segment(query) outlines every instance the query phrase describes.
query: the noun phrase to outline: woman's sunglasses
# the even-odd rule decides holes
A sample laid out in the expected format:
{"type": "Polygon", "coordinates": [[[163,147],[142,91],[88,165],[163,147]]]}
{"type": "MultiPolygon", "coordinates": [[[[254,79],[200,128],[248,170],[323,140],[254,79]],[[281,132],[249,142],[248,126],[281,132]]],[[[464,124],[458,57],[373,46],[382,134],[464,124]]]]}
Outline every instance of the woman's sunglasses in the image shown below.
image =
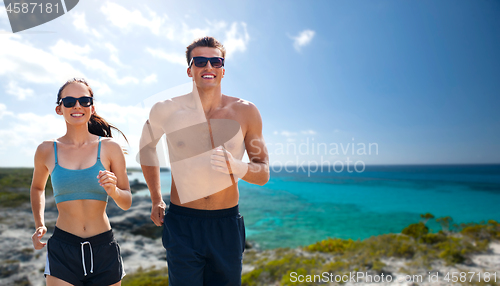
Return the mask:
{"type": "Polygon", "coordinates": [[[62,102],[65,108],[70,108],[75,106],[77,101],[78,101],[81,106],[84,107],[88,107],[92,105],[93,105],[93,98],[91,97],[81,97],[77,98],[71,97],[65,97],[64,99],[63,97],[59,103],[59,104],[62,102]]]}
{"type": "Polygon", "coordinates": [[[214,57],[210,58],[204,57],[192,57],[191,62],[190,60],[189,68],[191,67],[193,63],[197,67],[204,67],[206,66],[208,61],[210,61],[211,66],[214,68],[220,68],[224,66],[224,58],[220,57],[214,57]]]}

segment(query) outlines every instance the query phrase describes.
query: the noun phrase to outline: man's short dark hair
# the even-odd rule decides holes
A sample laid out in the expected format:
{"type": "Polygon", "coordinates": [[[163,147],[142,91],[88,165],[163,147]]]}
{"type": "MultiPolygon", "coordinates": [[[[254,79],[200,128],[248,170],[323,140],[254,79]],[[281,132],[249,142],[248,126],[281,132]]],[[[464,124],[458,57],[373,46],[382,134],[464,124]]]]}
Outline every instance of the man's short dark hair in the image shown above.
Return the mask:
{"type": "Polygon", "coordinates": [[[206,36],[195,40],[187,47],[186,54],[187,63],[189,64],[191,60],[191,53],[194,48],[199,47],[207,47],[216,48],[220,50],[222,54],[222,57],[225,58],[226,49],[225,48],[218,40],[213,37],[206,36]]]}

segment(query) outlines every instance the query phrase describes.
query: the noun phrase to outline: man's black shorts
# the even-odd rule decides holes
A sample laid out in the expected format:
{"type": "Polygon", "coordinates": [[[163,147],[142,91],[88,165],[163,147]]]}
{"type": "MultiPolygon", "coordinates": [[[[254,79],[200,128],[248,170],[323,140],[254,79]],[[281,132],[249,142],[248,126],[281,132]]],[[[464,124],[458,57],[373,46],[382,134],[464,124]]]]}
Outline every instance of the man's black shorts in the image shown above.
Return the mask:
{"type": "Polygon", "coordinates": [[[242,258],[245,242],[245,230],[243,218],[239,213],[238,206],[232,208],[219,210],[202,210],[187,208],[170,203],[169,208],[166,212],[164,220],[163,237],[163,244],[167,252],[167,257],[169,280],[169,285],[173,286],[188,285],[222,286],[226,285],[230,286],[241,285],[242,258]]]}
{"type": "Polygon", "coordinates": [[[118,244],[114,238],[112,230],[87,238],[81,238],[72,234],[55,227],[54,233],[47,243],[47,257],[45,270],[44,274],[53,276],[76,286],[105,285],[111,285],[120,281],[125,274],[118,244]]]}

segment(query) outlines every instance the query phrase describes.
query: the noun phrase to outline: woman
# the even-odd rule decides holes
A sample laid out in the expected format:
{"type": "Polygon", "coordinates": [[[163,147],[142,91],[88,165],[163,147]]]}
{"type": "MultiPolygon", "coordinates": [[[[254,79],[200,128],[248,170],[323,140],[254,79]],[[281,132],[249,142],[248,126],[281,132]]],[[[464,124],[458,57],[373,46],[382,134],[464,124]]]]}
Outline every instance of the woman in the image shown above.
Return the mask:
{"type": "Polygon", "coordinates": [[[31,188],[31,202],[36,230],[32,237],[34,248],[41,249],[47,244],[47,260],[45,270],[46,282],[47,286],[60,285],[121,285],[121,279],[125,275],[118,245],[113,236],[108,218],[105,212],[108,196],[112,198],[120,208],[126,210],[131,206],[132,198],[126,171],[125,159],[121,146],[111,139],[111,128],[115,128],[95,113],[92,90],[84,79],[73,79],[68,81],[60,88],[57,98],[56,113],[64,117],[67,129],[65,135],[53,141],[46,141],[39,145],[36,151],[34,172],[31,188]],[[50,173],[56,205],[59,213],[53,235],[46,244],[40,241],[47,231],[44,220],[45,197],[44,189],[50,173]]]}

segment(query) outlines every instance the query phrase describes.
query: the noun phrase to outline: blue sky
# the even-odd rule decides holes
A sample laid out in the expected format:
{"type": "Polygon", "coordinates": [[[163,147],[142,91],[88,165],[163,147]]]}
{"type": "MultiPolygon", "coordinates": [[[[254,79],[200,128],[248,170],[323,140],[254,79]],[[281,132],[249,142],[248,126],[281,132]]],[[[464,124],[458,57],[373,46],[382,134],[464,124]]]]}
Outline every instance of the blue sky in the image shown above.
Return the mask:
{"type": "MultiPolygon", "coordinates": [[[[228,48],[223,93],[252,101],[260,110],[264,123],[264,135],[274,164],[328,162],[351,160],[377,164],[500,163],[500,116],[498,112],[500,87],[500,1],[162,1],[104,1],[82,0],[72,11],[54,20],[23,32],[12,34],[6,11],[0,6],[0,166],[32,166],[34,152],[39,142],[63,136],[65,130],[64,121],[54,111],[57,89],[70,77],[85,76],[94,88],[97,112],[124,131],[129,139],[131,153],[135,154],[141,126],[148,114],[147,100],[156,94],[181,86],[170,94],[190,89],[184,57],[185,47],[196,37],[213,34],[228,48]],[[359,149],[370,144],[379,148],[366,155],[359,149]],[[320,153],[311,149],[323,143],[320,153]]],[[[126,158],[129,166],[137,166],[133,155],[126,158]]]]}

